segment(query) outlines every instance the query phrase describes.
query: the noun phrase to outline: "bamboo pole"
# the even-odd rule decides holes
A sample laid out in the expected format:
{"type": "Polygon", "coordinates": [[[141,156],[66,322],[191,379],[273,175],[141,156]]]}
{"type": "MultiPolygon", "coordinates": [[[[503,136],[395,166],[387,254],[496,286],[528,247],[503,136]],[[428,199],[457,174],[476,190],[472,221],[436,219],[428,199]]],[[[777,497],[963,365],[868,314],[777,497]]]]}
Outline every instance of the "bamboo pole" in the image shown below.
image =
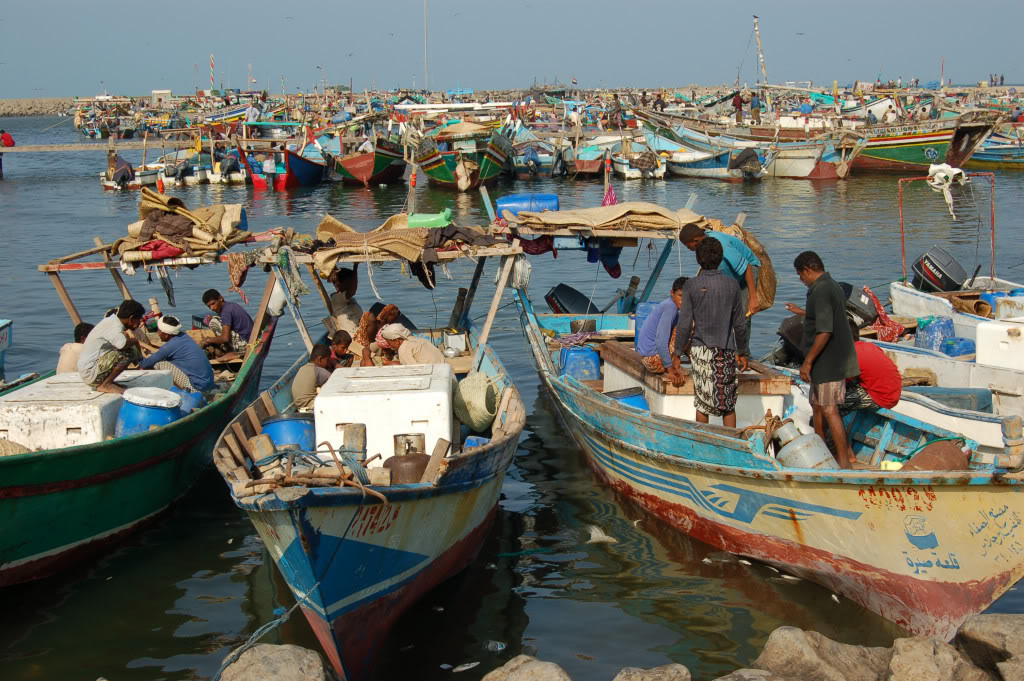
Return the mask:
{"type": "Polygon", "coordinates": [[[80,324],[82,320],[69,295],[58,273],[56,272],[47,272],[48,275],[72,321],[75,325],[80,324]]]}
{"type": "MultiPolygon", "coordinates": [[[[115,268],[109,268],[109,270],[124,299],[128,300],[132,299],[131,294],[119,271],[115,268]]],[[[105,263],[110,263],[110,257],[106,249],[102,251],[102,256],[105,263]]],[[[102,241],[97,235],[93,240],[97,247],[102,246],[102,241]]]]}

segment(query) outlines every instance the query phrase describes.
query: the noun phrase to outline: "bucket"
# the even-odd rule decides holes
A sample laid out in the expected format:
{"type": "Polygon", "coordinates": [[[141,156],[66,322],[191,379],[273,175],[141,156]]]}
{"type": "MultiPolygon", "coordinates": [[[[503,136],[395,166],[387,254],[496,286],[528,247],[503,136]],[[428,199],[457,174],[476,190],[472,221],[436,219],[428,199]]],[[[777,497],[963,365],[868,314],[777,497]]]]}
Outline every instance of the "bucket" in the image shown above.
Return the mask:
{"type": "Polygon", "coordinates": [[[939,351],[948,356],[957,357],[976,353],[976,342],[972,339],[961,337],[952,337],[944,340],[940,346],[939,351]]]}
{"type": "Polygon", "coordinates": [[[169,390],[152,387],[128,388],[124,393],[115,428],[115,437],[123,437],[147,431],[154,427],[167,425],[181,418],[181,396],[169,390]]]}
{"type": "Polygon", "coordinates": [[[263,434],[268,435],[277,448],[294,447],[306,452],[315,450],[315,435],[314,418],[312,414],[291,413],[273,417],[262,422],[261,426],[263,434]]]}
{"type": "Polygon", "coordinates": [[[919,318],[917,331],[915,338],[915,347],[938,351],[943,341],[955,335],[952,318],[943,316],[919,318]]]}
{"type": "Polygon", "coordinates": [[[795,438],[781,449],[776,458],[779,463],[785,467],[796,468],[839,469],[838,465],[822,439],[816,433],[808,433],[795,438]]]}
{"type": "Polygon", "coordinates": [[[183,416],[187,416],[195,409],[200,408],[206,404],[205,396],[200,392],[195,392],[189,391],[173,386],[170,390],[180,396],[182,400],[180,408],[183,416]]]}
{"type": "Polygon", "coordinates": [[[645,302],[637,305],[635,320],[635,334],[634,349],[637,350],[637,343],[642,330],[643,326],[647,319],[657,306],[657,303],[645,302]]]}
{"type": "Polygon", "coordinates": [[[606,396],[616,400],[622,405],[641,410],[649,411],[650,407],[644,395],[643,388],[635,387],[604,393],[606,396]]]}
{"type": "Polygon", "coordinates": [[[569,376],[578,380],[595,380],[601,378],[600,361],[598,353],[591,346],[576,346],[561,349],[559,357],[559,376],[569,376]]]}

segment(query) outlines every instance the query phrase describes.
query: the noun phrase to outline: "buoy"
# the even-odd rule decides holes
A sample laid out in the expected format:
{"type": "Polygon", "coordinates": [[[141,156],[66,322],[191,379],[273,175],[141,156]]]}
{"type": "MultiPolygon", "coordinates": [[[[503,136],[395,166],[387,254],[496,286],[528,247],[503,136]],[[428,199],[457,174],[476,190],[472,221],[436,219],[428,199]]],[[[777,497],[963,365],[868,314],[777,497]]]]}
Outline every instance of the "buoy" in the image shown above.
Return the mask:
{"type": "Polygon", "coordinates": [[[159,193],[162,194],[164,193],[164,186],[163,179],[159,176],[158,175],[157,184],[157,188],[159,193]]]}

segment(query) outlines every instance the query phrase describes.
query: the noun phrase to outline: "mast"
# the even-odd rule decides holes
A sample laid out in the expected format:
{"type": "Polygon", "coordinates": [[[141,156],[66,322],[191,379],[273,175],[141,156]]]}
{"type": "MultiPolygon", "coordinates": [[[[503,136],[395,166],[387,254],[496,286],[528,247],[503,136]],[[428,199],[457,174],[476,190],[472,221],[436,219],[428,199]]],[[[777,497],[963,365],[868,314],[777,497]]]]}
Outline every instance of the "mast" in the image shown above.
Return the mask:
{"type": "Polygon", "coordinates": [[[424,0],[424,89],[429,91],[428,82],[428,25],[427,21],[428,15],[428,0],[424,0]]]}
{"type": "MultiPolygon", "coordinates": [[[[765,61],[763,56],[762,45],[759,29],[758,16],[753,14],[753,22],[757,45],[759,61],[762,73],[763,85],[764,88],[768,85],[766,71],[765,61]]],[[[765,101],[767,108],[768,115],[771,116],[773,110],[770,91],[768,89],[764,89],[765,101]]]]}

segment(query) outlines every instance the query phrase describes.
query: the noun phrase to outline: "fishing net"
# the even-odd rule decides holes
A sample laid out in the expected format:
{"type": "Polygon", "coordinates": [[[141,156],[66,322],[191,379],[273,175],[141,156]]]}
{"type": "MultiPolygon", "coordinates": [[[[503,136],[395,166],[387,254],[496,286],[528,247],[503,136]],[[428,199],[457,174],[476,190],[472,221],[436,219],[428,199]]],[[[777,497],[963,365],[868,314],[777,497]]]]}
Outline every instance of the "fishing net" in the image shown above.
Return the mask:
{"type": "Polygon", "coordinates": [[[741,239],[760,261],[761,265],[758,270],[755,286],[758,299],[757,311],[763,311],[773,306],[775,298],[777,285],[777,277],[770,258],[760,241],[750,232],[735,224],[727,225],[716,219],[706,219],[706,224],[699,225],[705,229],[722,232],[741,239]]]}

